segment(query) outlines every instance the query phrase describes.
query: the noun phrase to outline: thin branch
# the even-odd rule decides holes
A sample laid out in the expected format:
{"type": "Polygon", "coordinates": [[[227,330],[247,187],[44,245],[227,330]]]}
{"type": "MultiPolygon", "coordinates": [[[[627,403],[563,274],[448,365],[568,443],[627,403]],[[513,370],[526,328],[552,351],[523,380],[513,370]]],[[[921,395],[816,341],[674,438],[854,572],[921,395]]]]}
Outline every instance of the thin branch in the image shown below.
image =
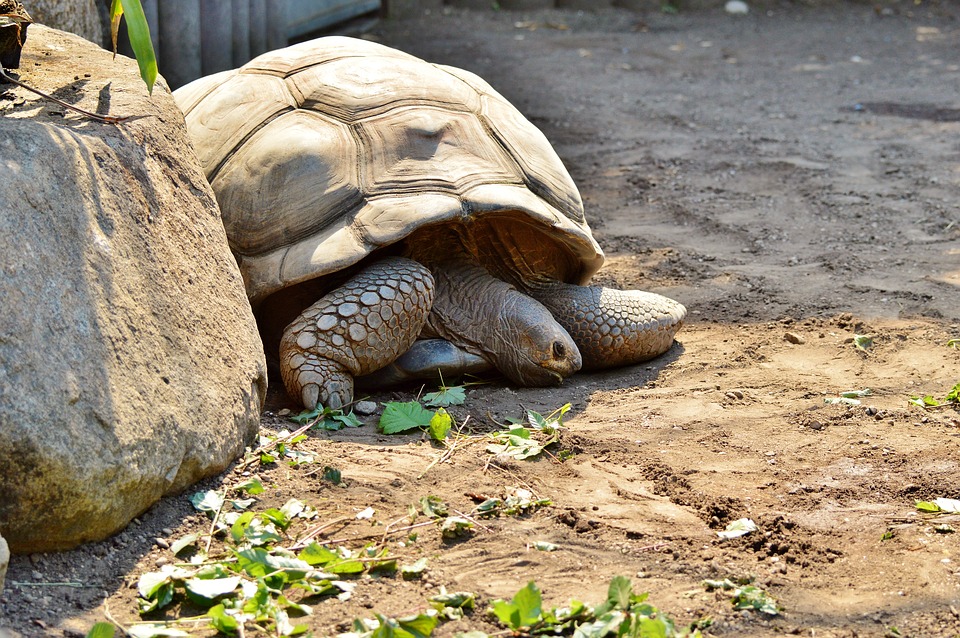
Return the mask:
{"type": "Polygon", "coordinates": [[[9,75],[4,68],[0,64],[0,76],[6,81],[16,85],[26,90],[36,94],[63,107],[81,114],[87,117],[105,123],[118,124],[126,121],[138,116],[130,116],[122,117],[97,114],[75,106],[23,83],[9,75]]]}

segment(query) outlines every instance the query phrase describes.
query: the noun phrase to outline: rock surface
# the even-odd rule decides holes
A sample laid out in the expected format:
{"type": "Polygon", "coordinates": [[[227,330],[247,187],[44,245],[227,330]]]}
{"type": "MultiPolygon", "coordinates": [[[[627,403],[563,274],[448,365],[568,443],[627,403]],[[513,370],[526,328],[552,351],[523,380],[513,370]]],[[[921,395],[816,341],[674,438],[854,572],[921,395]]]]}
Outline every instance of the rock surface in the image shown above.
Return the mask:
{"type": "Polygon", "coordinates": [[[10,556],[8,545],[2,536],[0,536],[0,593],[2,593],[10,556]]]}
{"type": "Polygon", "coordinates": [[[35,24],[23,51],[20,80],[88,110],[140,117],[115,126],[92,121],[18,88],[9,88],[0,101],[0,202],[0,435],[0,530],[14,554],[61,549],[113,534],[162,496],[224,469],[255,437],[266,384],[266,369],[260,342],[236,263],[229,251],[215,201],[186,137],[181,115],[162,80],[149,98],[133,61],[109,53],[80,38],[35,24]]]}
{"type": "Polygon", "coordinates": [[[106,43],[105,36],[109,35],[109,28],[105,32],[104,18],[94,0],[29,0],[27,8],[35,22],[76,34],[101,46],[106,43]]]}

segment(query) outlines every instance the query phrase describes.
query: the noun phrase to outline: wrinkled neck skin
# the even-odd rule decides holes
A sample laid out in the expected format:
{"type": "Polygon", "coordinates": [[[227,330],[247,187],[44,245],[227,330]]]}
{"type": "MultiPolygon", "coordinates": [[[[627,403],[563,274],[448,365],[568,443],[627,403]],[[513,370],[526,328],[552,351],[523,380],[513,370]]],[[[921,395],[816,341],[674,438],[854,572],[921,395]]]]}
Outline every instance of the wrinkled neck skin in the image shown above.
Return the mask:
{"type": "Polygon", "coordinates": [[[486,358],[513,382],[525,386],[554,385],[581,368],[581,356],[573,340],[545,306],[504,281],[496,278],[469,257],[459,253],[429,264],[437,284],[434,305],[422,336],[443,338],[486,358]]]}

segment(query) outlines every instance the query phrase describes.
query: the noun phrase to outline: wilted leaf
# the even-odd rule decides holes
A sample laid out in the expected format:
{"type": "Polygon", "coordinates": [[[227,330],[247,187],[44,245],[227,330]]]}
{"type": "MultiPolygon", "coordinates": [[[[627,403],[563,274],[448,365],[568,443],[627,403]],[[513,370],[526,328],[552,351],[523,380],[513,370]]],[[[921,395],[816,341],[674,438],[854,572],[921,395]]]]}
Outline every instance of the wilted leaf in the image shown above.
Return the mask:
{"type": "Polygon", "coordinates": [[[757,525],[750,519],[746,518],[742,518],[728,524],[724,530],[717,533],[720,538],[725,539],[730,539],[742,536],[757,530],[757,525]]]}

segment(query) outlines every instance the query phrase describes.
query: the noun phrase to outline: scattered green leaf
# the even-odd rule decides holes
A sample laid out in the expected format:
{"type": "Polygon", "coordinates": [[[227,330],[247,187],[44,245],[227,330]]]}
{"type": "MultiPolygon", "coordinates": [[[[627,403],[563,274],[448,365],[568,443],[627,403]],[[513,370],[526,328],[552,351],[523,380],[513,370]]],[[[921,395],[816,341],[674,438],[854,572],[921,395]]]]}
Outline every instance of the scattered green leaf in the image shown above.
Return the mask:
{"type": "Polygon", "coordinates": [[[115,628],[113,624],[108,622],[96,622],[86,635],[86,638],[112,638],[115,634],[115,628]]]}
{"type": "Polygon", "coordinates": [[[235,485],[233,489],[244,492],[252,496],[262,493],[265,489],[262,484],[260,478],[256,476],[252,476],[252,477],[235,485]]]}
{"type": "Polygon", "coordinates": [[[855,334],[853,340],[854,345],[858,350],[865,351],[872,347],[874,337],[871,335],[861,335],[855,334]]]}
{"type": "Polygon", "coordinates": [[[425,404],[431,407],[447,407],[457,405],[462,405],[465,401],[465,388],[461,386],[441,386],[439,391],[428,393],[423,396],[423,400],[425,404]]]}
{"type": "Polygon", "coordinates": [[[403,432],[413,429],[428,427],[434,414],[423,408],[417,400],[409,402],[389,402],[385,404],[385,408],[378,425],[379,430],[385,434],[391,434],[403,432]]]}
{"type": "Polygon", "coordinates": [[[751,585],[746,585],[735,590],[732,597],[732,602],[736,610],[751,609],[769,615],[778,615],[781,609],[774,598],[770,594],[758,587],[751,585]]]}
{"type": "Polygon", "coordinates": [[[332,483],[335,485],[339,485],[342,480],[342,475],[340,470],[326,465],[323,469],[323,473],[322,475],[323,479],[332,483]]]}
{"type": "Polygon", "coordinates": [[[532,546],[539,551],[550,552],[556,551],[559,547],[558,545],[551,543],[547,541],[535,541],[532,546]]]}
{"type": "Polygon", "coordinates": [[[428,431],[431,438],[436,441],[442,441],[446,438],[448,433],[452,426],[453,420],[443,407],[440,407],[430,419],[428,431]]]}
{"type": "Polygon", "coordinates": [[[419,579],[427,567],[427,557],[422,557],[413,563],[400,566],[400,574],[405,580],[419,579]]]}

